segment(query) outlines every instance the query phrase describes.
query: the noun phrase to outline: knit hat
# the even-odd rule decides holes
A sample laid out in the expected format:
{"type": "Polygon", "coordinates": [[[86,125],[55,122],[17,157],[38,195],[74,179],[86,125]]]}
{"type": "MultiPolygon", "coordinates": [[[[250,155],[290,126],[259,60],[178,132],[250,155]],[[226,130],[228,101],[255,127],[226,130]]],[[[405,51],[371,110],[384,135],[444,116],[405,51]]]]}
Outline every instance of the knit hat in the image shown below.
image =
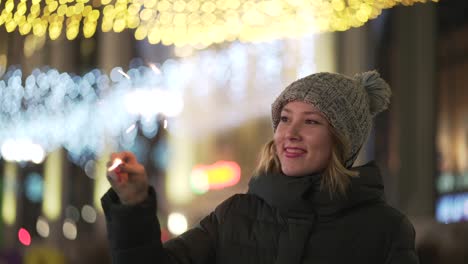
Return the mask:
{"type": "Polygon", "coordinates": [[[359,74],[356,74],[354,78],[349,77],[341,74],[325,72],[313,74],[295,81],[283,90],[272,105],[272,118],[273,128],[275,132],[279,122],[282,109],[287,103],[294,101],[300,101],[312,104],[324,114],[329,122],[341,136],[343,136],[350,144],[348,151],[345,155],[345,166],[349,168],[354,163],[361,148],[371,131],[373,117],[387,108],[390,102],[391,92],[389,85],[382,79],[377,71],[370,71],[359,74]]]}

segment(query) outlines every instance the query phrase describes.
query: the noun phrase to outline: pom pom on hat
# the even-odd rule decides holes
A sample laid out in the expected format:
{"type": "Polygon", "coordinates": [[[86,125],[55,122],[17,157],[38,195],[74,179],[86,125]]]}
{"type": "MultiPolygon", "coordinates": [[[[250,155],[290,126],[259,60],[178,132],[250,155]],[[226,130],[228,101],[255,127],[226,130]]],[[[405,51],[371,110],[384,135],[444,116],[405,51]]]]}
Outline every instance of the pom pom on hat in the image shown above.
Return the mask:
{"type": "Polygon", "coordinates": [[[391,91],[390,86],[382,79],[377,71],[373,70],[374,71],[363,72],[365,73],[356,74],[354,78],[361,84],[367,93],[369,101],[369,110],[371,115],[375,116],[379,113],[387,109],[390,103],[391,91]]]}

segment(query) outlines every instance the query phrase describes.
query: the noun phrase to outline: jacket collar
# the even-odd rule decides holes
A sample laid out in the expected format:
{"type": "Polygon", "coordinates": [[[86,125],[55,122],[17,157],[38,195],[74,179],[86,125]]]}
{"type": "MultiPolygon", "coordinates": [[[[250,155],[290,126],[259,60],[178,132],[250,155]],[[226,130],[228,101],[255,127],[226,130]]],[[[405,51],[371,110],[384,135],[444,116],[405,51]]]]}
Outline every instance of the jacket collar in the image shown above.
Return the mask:
{"type": "Polygon", "coordinates": [[[328,190],[321,189],[320,186],[322,175],[316,174],[300,177],[290,177],[283,174],[265,174],[254,177],[250,180],[248,193],[258,196],[271,206],[276,208],[284,215],[288,217],[309,217],[312,215],[322,218],[335,218],[338,214],[342,213],[346,210],[366,203],[383,202],[384,198],[383,186],[379,171],[374,162],[371,162],[362,166],[353,168],[353,170],[359,171],[359,176],[350,178],[351,182],[347,191],[346,196],[335,194],[331,196],[328,190]]]}

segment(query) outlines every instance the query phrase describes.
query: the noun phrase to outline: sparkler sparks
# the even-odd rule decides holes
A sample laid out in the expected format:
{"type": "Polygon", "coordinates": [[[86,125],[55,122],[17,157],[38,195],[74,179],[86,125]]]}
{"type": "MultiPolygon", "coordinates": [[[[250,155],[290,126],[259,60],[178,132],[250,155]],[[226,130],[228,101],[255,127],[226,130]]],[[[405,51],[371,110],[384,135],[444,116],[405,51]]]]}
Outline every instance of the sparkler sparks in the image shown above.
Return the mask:
{"type": "Polygon", "coordinates": [[[119,69],[118,72],[123,75],[123,76],[129,80],[130,80],[130,76],[123,71],[124,70],[119,69]]]}
{"type": "Polygon", "coordinates": [[[153,63],[150,63],[148,64],[153,71],[154,72],[157,74],[161,74],[161,72],[159,68],[153,63]]]}
{"type": "Polygon", "coordinates": [[[125,132],[127,134],[128,134],[134,130],[136,126],[134,125],[136,124],[133,124],[128,128],[127,129],[125,132]]]}

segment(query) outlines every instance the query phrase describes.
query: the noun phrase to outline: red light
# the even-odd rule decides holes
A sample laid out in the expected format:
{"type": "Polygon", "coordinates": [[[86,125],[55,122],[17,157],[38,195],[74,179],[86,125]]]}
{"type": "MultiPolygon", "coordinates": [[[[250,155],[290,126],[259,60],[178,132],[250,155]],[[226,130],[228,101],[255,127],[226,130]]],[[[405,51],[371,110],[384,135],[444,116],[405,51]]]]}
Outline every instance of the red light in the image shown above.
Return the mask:
{"type": "Polygon", "coordinates": [[[19,240],[23,245],[28,246],[30,245],[31,241],[31,237],[29,233],[26,229],[22,228],[18,231],[18,236],[19,240]]]}

